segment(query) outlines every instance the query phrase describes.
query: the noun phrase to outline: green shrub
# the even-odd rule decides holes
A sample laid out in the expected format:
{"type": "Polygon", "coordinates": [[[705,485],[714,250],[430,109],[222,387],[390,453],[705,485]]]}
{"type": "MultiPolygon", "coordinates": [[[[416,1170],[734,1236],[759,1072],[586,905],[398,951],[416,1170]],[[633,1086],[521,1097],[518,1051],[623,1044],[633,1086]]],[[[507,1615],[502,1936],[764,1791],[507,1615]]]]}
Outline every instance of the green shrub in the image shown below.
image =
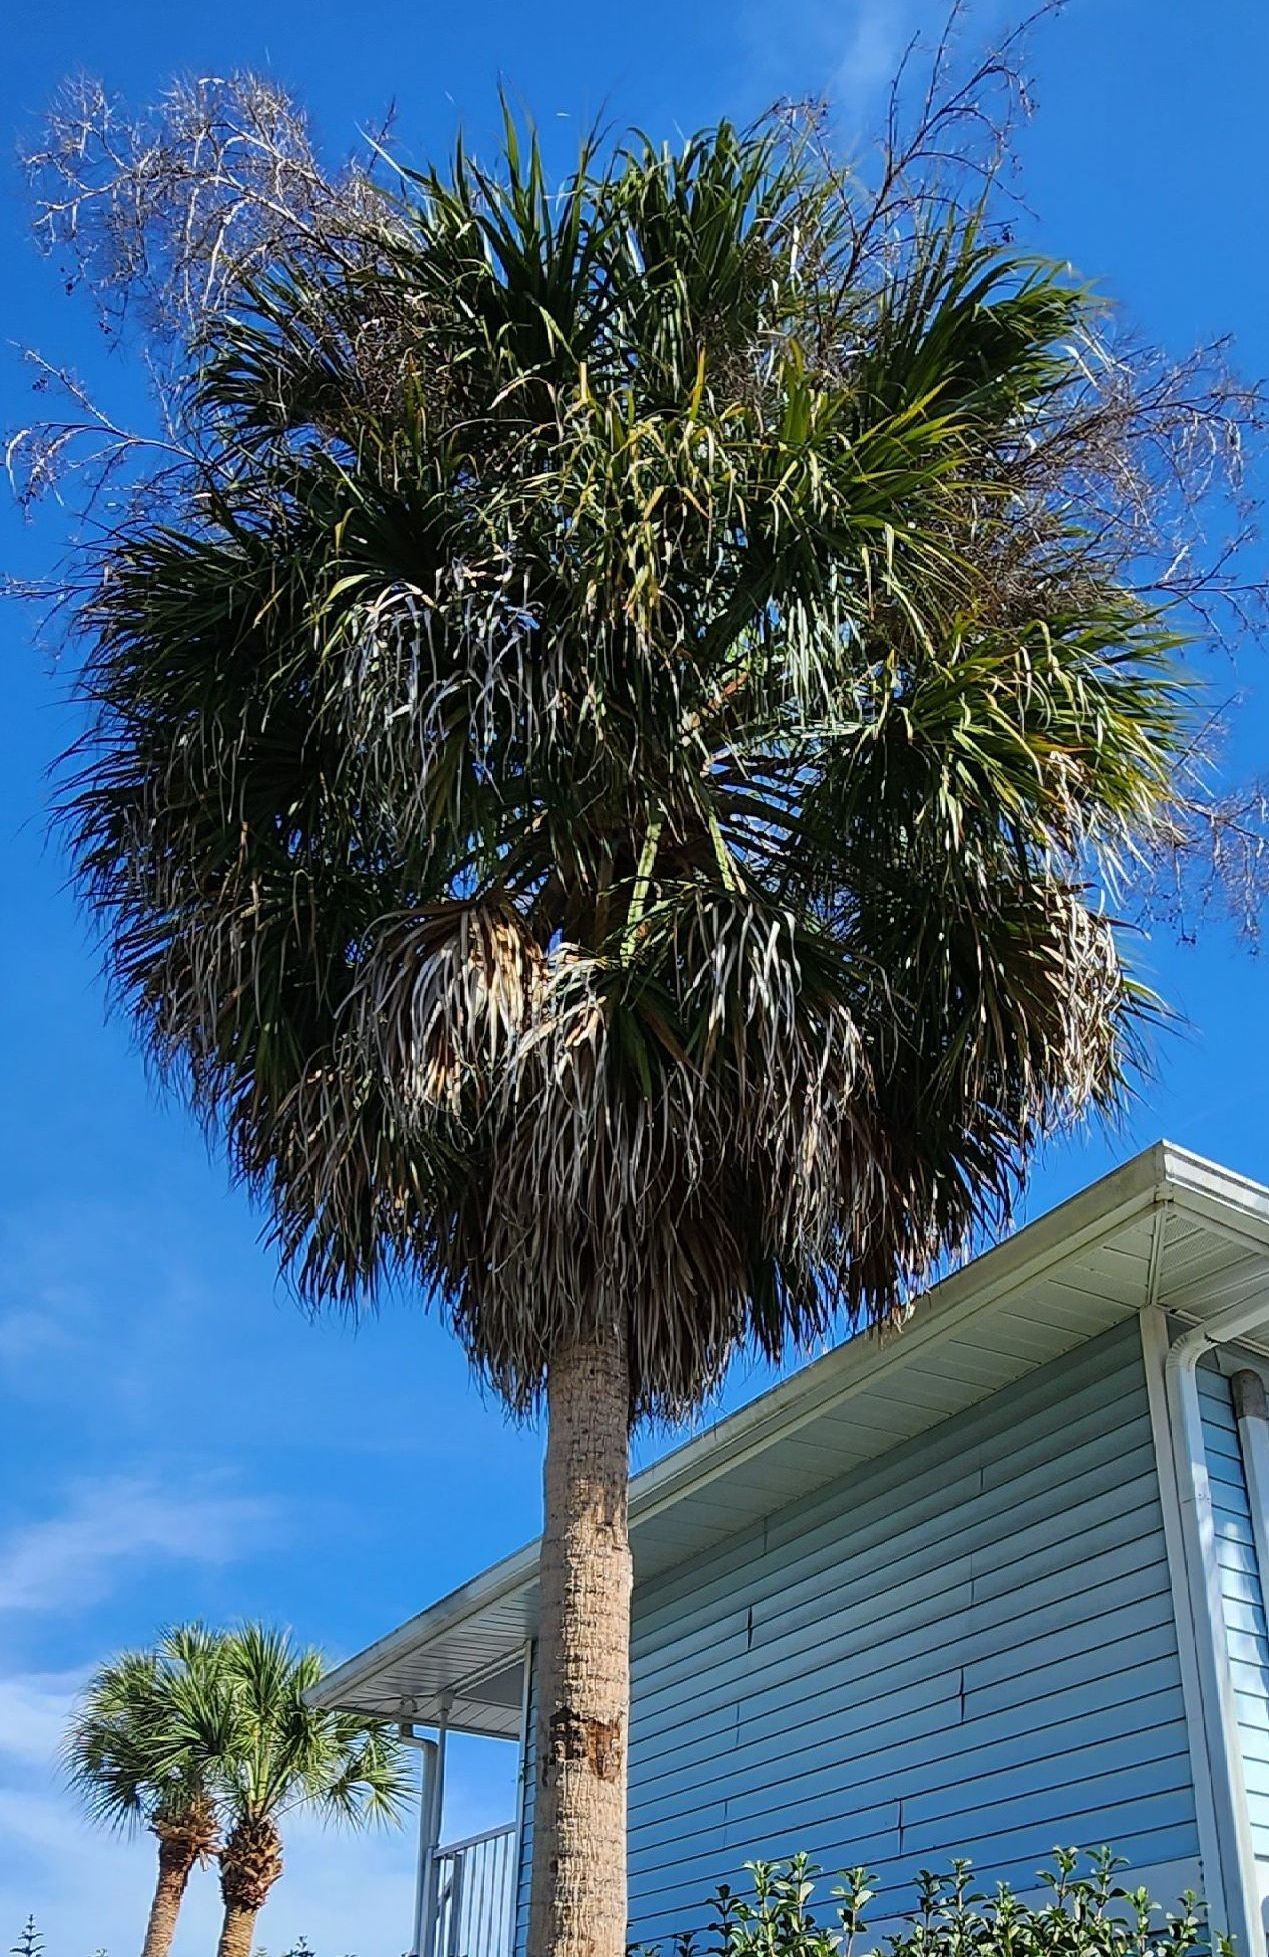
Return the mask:
{"type": "MultiPolygon", "coordinates": [[[[753,1888],[743,1896],[722,1885],[711,1900],[713,1918],[703,1940],[690,1933],[673,1940],[672,1957],[844,1957],[879,1948],[892,1957],[1234,1957],[1230,1939],[1208,1928],[1205,1909],[1193,1892],[1186,1892],[1173,1910],[1161,1910],[1143,1888],[1126,1889],[1117,1878],[1125,1865],[1105,1849],[1090,1857],[1083,1873],[1075,1850],[1054,1850],[1054,1867],[1038,1872],[1039,1899],[1024,1901],[1005,1883],[990,1891],[974,1887],[970,1862],[954,1861],[950,1874],[919,1873],[915,1908],[902,1913],[903,1931],[869,1944],[865,1913],[878,1897],[874,1878],[861,1868],[848,1871],[831,1891],[826,1911],[812,1909],[819,1870],[803,1855],[781,1862],[747,1864],[753,1888]]],[[[659,1957],[645,1948],[640,1957],[659,1957]]]]}

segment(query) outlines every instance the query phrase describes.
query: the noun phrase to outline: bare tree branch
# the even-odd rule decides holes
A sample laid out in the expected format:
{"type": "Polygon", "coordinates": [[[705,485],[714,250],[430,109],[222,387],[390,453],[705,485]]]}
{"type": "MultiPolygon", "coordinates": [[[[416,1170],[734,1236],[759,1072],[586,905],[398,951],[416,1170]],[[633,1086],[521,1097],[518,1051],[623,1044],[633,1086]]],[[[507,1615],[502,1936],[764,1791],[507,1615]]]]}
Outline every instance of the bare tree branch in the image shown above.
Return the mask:
{"type": "MultiPolygon", "coordinates": [[[[387,127],[336,168],[324,163],[305,112],[273,81],[244,72],[175,82],[153,109],[135,114],[91,77],[64,85],[27,160],[35,233],[72,288],[87,291],[107,332],[135,334],[147,363],[155,415],[150,429],[131,429],[100,405],[71,370],[34,352],[28,355],[41,411],[7,436],[4,462],[23,508],[49,494],[69,504],[87,526],[108,530],[142,505],[195,501],[235,468],[233,434],[184,417],[184,382],[204,330],[279,258],[353,268],[409,220],[386,162],[387,127]]],[[[1097,331],[1071,350],[1068,383],[1020,422],[991,494],[1014,499],[1013,562],[996,567],[1002,615],[1054,552],[1068,568],[1083,549],[1092,573],[1112,574],[1151,610],[1166,610],[1197,651],[1235,661],[1269,629],[1269,588],[1256,544],[1258,511],[1248,456],[1266,432],[1266,392],[1237,376],[1224,340],[1176,357],[1135,337],[1108,307],[1097,331]]],[[[968,0],[954,0],[932,42],[916,36],[899,61],[874,142],[843,162],[825,102],[781,102],[770,114],[793,148],[814,150],[838,238],[818,357],[847,365],[853,356],[852,324],[881,293],[904,294],[937,226],[973,221],[986,248],[1009,245],[1025,212],[1016,179],[1015,135],[1035,103],[1026,65],[1030,31],[1063,10],[1064,0],[1045,0],[981,56],[966,52],[968,0]]],[[[1259,784],[1213,794],[1198,771],[1179,791],[1175,835],[1142,905],[1186,930],[1196,909],[1220,909],[1250,938],[1263,896],[1266,795],[1259,784]]],[[[358,363],[370,399],[393,386],[409,319],[361,321],[358,363]]],[[[92,567],[81,554],[28,594],[62,605],[91,586],[92,567]]]]}

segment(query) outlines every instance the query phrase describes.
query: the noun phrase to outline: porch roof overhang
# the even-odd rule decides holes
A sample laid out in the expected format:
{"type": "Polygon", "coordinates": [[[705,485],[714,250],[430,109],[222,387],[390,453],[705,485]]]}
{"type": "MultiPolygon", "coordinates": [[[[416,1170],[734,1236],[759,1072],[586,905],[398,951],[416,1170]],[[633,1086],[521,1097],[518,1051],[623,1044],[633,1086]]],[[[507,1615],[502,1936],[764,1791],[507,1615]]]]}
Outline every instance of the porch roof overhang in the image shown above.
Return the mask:
{"type": "MultiPolygon", "coordinates": [[[[894,1332],[853,1336],[636,1475],[631,1482],[631,1533],[637,1584],[687,1559],[957,1413],[1153,1304],[1194,1325],[1269,1286],[1269,1189],[1161,1141],[930,1288],[894,1332]]],[[[444,1716],[450,1729],[514,1738],[520,1730],[523,1652],[536,1631],[538,1546],[535,1539],[333,1670],[312,1696],[315,1703],[431,1725],[444,1716]]]]}

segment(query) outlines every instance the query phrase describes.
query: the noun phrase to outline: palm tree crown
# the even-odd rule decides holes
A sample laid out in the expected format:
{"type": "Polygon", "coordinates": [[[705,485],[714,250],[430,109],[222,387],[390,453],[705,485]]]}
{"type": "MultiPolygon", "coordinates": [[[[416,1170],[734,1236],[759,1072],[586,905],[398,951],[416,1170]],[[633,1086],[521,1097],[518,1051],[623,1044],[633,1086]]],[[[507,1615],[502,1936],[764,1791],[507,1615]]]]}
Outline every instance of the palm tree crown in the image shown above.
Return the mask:
{"type": "Polygon", "coordinates": [[[320,1681],[325,1667],[318,1651],[298,1648],[288,1634],[249,1623],[227,1639],[225,1663],[205,1692],[191,1691],[184,1708],[187,1739],[209,1763],[227,1833],[220,1860],[224,1915],[219,1946],[221,1957],[249,1957],[257,1915],[283,1870],[282,1822],[296,1809],[306,1809],[324,1820],[360,1828],[402,1819],[412,1791],[403,1750],[383,1725],[351,1714],[315,1709],[306,1696],[320,1681]]]}
{"type": "Polygon", "coordinates": [[[129,1832],[144,1824],[158,1839],[158,1874],[143,1946],[143,1957],[167,1957],[191,1871],[215,1853],[220,1842],[214,1767],[184,1717],[190,1691],[210,1692],[223,1671],[225,1638],[196,1623],[167,1631],[151,1651],[125,1653],[97,1670],[77,1704],[62,1748],[71,1783],[94,1819],[129,1832]]]}
{"type": "Polygon", "coordinates": [[[383,1726],[356,1716],[313,1709],[305,1697],[324,1675],[320,1653],[296,1647],[288,1634],[251,1623],[234,1632],[212,1633],[197,1623],[165,1633],[152,1652],[129,1652],[99,1669],[78,1706],[64,1747],[73,1782],[96,1819],[128,1829],[146,1823],[160,1839],[160,1878],[146,1939],[145,1957],[165,1957],[191,1868],[217,1852],[227,1911],[220,1946],[226,1952],[249,1952],[255,1917],[282,1871],[282,1821],[301,1806],[328,1821],[359,1827],[400,1820],[412,1792],[404,1752],[383,1726]]]}
{"type": "Polygon", "coordinates": [[[96,1671],[76,1705],[62,1748],[70,1782],[94,1820],[129,1832],[144,1825],[161,1834],[193,1823],[204,1840],[204,1854],[216,1846],[214,1796],[206,1756],[192,1744],[183,1719],[184,1700],[192,1684],[200,1693],[211,1689],[223,1658],[224,1638],[196,1623],[166,1631],[151,1650],[125,1652],[96,1671]]]}
{"type": "Polygon", "coordinates": [[[372,205],[355,244],[285,253],[205,329],[185,409],[202,455],[184,503],[116,534],[85,616],[91,722],[67,805],[80,877],[103,919],[118,987],[269,1206],[280,1244],[313,1298],[355,1299],[402,1272],[442,1298],[470,1352],[515,1407],[537,1400],[552,1352],[602,1326],[628,1339],[634,1411],[680,1412],[751,1335],[769,1355],[825,1329],[836,1309],[885,1318],[913,1278],[1001,1212],[1039,1134],[1082,1109],[1115,1102],[1146,1005],[1100,901],[1108,864],[1139,841],[1165,803],[1183,728],[1167,623],[1134,596],[1096,509],[1103,466],[1077,438],[1090,398],[1092,302],[1063,272],[993,245],[974,217],[925,215],[892,252],[861,252],[849,188],[779,134],[719,128],[671,153],[643,143],[582,165],[559,197],[511,126],[498,173],[458,157],[372,205]]]}
{"type": "Polygon", "coordinates": [[[400,1820],[412,1788],[402,1750],[384,1726],[355,1714],[321,1710],[308,1705],[307,1694],[320,1683],[326,1666],[318,1650],[298,1647],[288,1633],[250,1622],[227,1637],[224,1664],[205,1692],[190,1691],[183,1708],[185,1735],[208,1761],[227,1823],[232,1827],[245,1821],[268,1820],[275,1824],[301,1806],[331,1823],[358,1826],[400,1820]]]}

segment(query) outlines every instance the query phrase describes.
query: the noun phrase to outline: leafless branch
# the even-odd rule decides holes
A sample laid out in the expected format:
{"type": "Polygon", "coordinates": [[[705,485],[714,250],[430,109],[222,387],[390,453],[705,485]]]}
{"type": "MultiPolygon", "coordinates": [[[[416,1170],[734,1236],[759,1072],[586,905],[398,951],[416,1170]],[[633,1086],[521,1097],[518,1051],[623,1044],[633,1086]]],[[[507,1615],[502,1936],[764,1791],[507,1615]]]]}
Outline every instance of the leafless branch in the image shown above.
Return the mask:
{"type": "MultiPolygon", "coordinates": [[[[66,83],[27,159],[36,234],[71,286],[86,290],[110,334],[134,328],[150,368],[157,427],[135,432],[103,409],[69,369],[30,353],[36,397],[61,400],[61,415],[37,414],[7,437],[5,464],[23,507],[45,494],[64,497],[88,521],[111,524],[121,506],[189,490],[208,466],[198,430],[182,425],[179,377],[205,323],[280,254],[354,263],[369,236],[398,221],[394,186],[379,180],[382,131],[358,155],[328,168],[303,110],[275,83],[250,73],[176,81],[152,110],[136,115],[91,77],[66,83]]],[[[1091,568],[1113,572],[1151,608],[1169,608],[1182,632],[1230,657],[1267,633],[1269,588],[1252,555],[1258,513],[1245,451],[1266,433],[1266,392],[1238,377],[1223,341],[1176,358],[1138,340],[1108,311],[1101,335],[1076,349],[1071,384],[1019,430],[998,485],[1026,515],[1012,530],[1033,555],[1015,566],[1019,591],[1058,545],[1069,567],[1080,535],[1091,568]]],[[[953,0],[937,35],[908,44],[888,94],[876,142],[843,163],[824,103],[783,103],[773,112],[795,144],[811,144],[846,223],[824,338],[841,348],[851,306],[901,276],[930,227],[974,214],[985,242],[1008,244],[1024,210],[1014,173],[1015,138],[1035,99],[1026,64],[1031,30],[1062,11],[1066,0],[1044,0],[984,55],[966,54],[968,0],[953,0]]],[[[1266,793],[1258,783],[1222,799],[1198,790],[1183,801],[1159,892],[1204,888],[1250,931],[1262,897],[1266,793]]],[[[1011,566],[1000,565],[1001,608],[1009,606],[1011,566]]],[[[75,575],[62,566],[46,597],[75,575]]]]}
{"type": "Polygon", "coordinates": [[[254,73],[173,82],[154,110],[135,116],[95,78],[80,77],[63,84],[48,115],[42,140],[24,158],[33,198],[35,234],[77,284],[87,285],[112,331],[133,311],[146,332],[158,337],[186,336],[227,300],[239,282],[266,267],[281,243],[292,251],[308,243],[328,253],[362,230],[384,199],[372,176],[376,148],[329,171],[317,154],[307,116],[280,87],[254,73]]]}

